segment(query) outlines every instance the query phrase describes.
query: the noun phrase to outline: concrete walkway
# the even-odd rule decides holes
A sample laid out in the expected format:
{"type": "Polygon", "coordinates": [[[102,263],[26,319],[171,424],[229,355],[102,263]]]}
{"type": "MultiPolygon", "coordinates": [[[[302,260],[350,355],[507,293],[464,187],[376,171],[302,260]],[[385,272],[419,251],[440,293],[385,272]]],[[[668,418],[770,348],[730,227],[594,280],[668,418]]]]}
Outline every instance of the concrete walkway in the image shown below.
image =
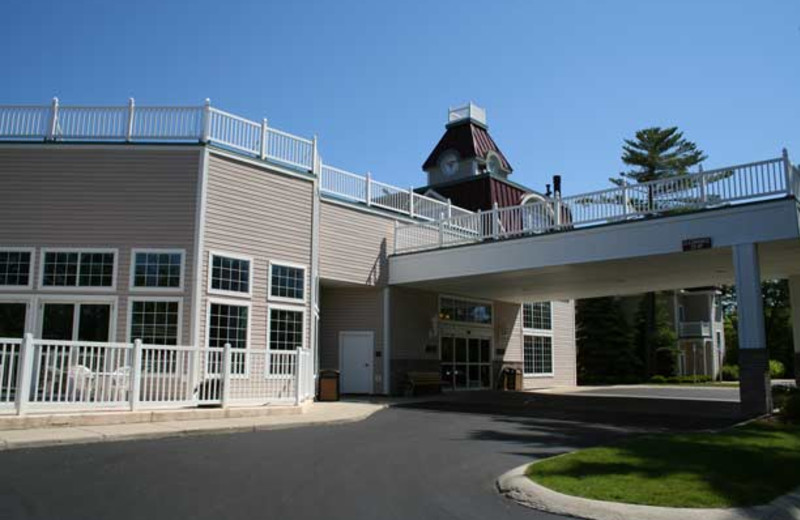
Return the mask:
{"type": "Polygon", "coordinates": [[[40,447],[58,445],[109,442],[138,439],[148,439],[189,435],[256,431],[331,424],[338,424],[359,421],[386,407],[386,404],[362,402],[311,403],[302,414],[243,417],[194,420],[179,420],[156,422],[36,428],[5,430],[0,430],[0,450],[40,447]]]}

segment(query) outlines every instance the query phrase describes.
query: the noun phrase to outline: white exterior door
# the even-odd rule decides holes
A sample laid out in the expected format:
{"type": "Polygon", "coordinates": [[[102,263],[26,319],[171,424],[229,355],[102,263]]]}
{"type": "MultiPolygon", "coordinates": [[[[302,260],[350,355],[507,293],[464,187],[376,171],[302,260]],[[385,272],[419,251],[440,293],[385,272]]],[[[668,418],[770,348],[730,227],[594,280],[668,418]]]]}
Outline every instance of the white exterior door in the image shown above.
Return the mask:
{"type": "Polygon", "coordinates": [[[339,338],[339,346],[341,377],[341,393],[349,393],[370,394],[373,390],[372,378],[373,374],[374,342],[374,333],[369,331],[341,331],[339,338]]]}

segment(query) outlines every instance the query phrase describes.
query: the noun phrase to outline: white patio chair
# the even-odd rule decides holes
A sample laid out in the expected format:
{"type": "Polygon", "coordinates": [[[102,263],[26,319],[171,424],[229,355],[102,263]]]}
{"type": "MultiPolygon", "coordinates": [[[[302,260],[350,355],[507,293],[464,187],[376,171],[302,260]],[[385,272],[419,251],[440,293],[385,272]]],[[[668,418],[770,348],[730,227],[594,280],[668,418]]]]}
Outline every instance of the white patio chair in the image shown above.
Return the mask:
{"type": "Polygon", "coordinates": [[[92,392],[95,375],[93,371],[84,365],[72,365],[67,372],[67,397],[76,401],[87,401],[92,392]]]}

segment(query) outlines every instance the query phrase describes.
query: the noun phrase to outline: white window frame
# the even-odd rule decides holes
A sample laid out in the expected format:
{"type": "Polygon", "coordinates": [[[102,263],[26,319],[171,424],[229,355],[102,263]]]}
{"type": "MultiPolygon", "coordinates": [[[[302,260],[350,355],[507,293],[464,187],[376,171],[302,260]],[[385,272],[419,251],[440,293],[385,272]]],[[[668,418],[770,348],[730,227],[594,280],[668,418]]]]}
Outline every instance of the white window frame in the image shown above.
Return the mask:
{"type": "MultiPolygon", "coordinates": [[[[266,322],[266,351],[265,372],[264,377],[268,379],[276,377],[270,373],[271,369],[270,364],[270,352],[276,352],[280,353],[289,352],[296,352],[295,356],[299,356],[299,350],[284,350],[271,348],[271,313],[273,309],[290,311],[302,313],[302,332],[301,349],[306,349],[308,340],[307,336],[309,331],[307,321],[308,317],[307,308],[295,305],[279,304],[272,303],[267,305],[266,322]]],[[[299,358],[297,358],[295,363],[299,363],[299,358]]]]}
{"type": "Polygon", "coordinates": [[[522,324],[522,344],[523,376],[529,378],[549,378],[555,376],[555,337],[554,332],[555,326],[553,309],[554,305],[553,301],[549,301],[550,313],[550,319],[551,329],[528,328],[524,326],[524,304],[545,303],[540,301],[538,302],[526,302],[521,305],[520,311],[523,315],[521,320],[522,324]],[[549,337],[551,342],[551,371],[547,373],[524,372],[525,346],[524,344],[526,336],[535,337],[549,337]]]}
{"type": "Polygon", "coordinates": [[[436,318],[441,323],[464,325],[471,327],[478,327],[493,328],[495,321],[495,307],[493,301],[473,298],[468,298],[454,295],[444,294],[440,294],[438,298],[436,318]],[[490,307],[491,317],[491,322],[488,324],[473,322],[466,322],[454,320],[444,320],[440,318],[443,299],[451,299],[465,302],[482,304],[486,304],[490,307]]]}
{"type": "MultiPolygon", "coordinates": [[[[107,304],[111,305],[110,321],[109,326],[109,343],[116,343],[117,334],[118,312],[119,308],[117,296],[104,295],[70,294],[54,294],[50,295],[38,295],[35,300],[36,314],[35,337],[41,338],[42,332],[44,314],[43,309],[44,304],[52,303],[59,304],[107,304]]],[[[73,314],[73,338],[77,337],[79,321],[79,312],[73,314]]],[[[64,340],[67,341],[78,341],[76,340],[64,340]]]]}
{"type": "Polygon", "coordinates": [[[301,305],[305,304],[307,300],[307,294],[309,290],[309,271],[307,266],[302,264],[277,260],[268,260],[267,296],[268,300],[278,302],[291,303],[301,305]],[[274,266],[302,269],[303,273],[303,286],[302,299],[296,299],[272,295],[272,271],[274,266]]]}
{"type": "Polygon", "coordinates": [[[0,291],[32,290],[34,285],[34,278],[36,277],[35,262],[35,248],[31,247],[0,247],[0,252],[26,252],[30,253],[30,262],[28,272],[28,285],[0,285],[0,291]]]}
{"type": "MultiPolygon", "coordinates": [[[[243,374],[230,373],[233,380],[237,378],[245,379],[250,377],[250,353],[252,349],[252,305],[250,301],[239,299],[234,299],[214,297],[208,297],[206,305],[205,349],[210,349],[211,304],[215,304],[245,307],[247,308],[247,317],[246,348],[242,349],[232,348],[232,354],[244,350],[245,360],[245,369],[243,374]]],[[[204,372],[205,377],[222,377],[222,372],[221,367],[219,373],[212,373],[208,372],[210,351],[206,350],[204,372]]]]}
{"type": "Polygon", "coordinates": [[[145,293],[182,293],[184,290],[186,259],[186,249],[169,249],[147,248],[132,248],[130,254],[129,287],[130,292],[145,293]],[[145,287],[135,286],[135,277],[136,255],[141,253],[170,254],[180,254],[181,258],[180,265],[179,287],[145,287]]]}
{"type": "Polygon", "coordinates": [[[132,296],[127,299],[127,329],[126,338],[131,344],[134,340],[132,333],[133,304],[139,302],[166,302],[178,304],[178,316],[177,329],[176,346],[182,346],[183,310],[183,297],[153,296],[132,296]]]}
{"type": "Polygon", "coordinates": [[[60,292],[98,292],[102,293],[115,292],[117,287],[117,281],[119,274],[119,250],[116,248],[90,248],[51,247],[47,248],[41,248],[40,255],[38,285],[39,289],[47,291],[60,292]],[[114,258],[113,265],[112,285],[107,287],[87,286],[79,286],[81,255],[83,253],[91,254],[94,253],[112,253],[114,258]],[[44,286],[45,266],[45,257],[47,253],[63,253],[79,253],[78,264],[78,270],[76,278],[76,285],[66,286],[44,286]]]}
{"type": "MultiPolygon", "coordinates": [[[[36,326],[36,308],[34,295],[30,294],[16,294],[4,293],[0,295],[0,304],[26,304],[26,310],[25,323],[23,327],[25,333],[34,333],[36,326]]],[[[22,338],[13,338],[17,340],[22,338]]]]}
{"type": "Polygon", "coordinates": [[[254,270],[255,266],[253,257],[223,251],[211,250],[208,251],[207,278],[207,293],[211,295],[218,295],[226,297],[245,298],[252,298],[253,288],[254,270]],[[214,257],[226,257],[249,262],[249,269],[248,292],[239,292],[216,289],[212,289],[213,265],[213,261],[214,257]]]}

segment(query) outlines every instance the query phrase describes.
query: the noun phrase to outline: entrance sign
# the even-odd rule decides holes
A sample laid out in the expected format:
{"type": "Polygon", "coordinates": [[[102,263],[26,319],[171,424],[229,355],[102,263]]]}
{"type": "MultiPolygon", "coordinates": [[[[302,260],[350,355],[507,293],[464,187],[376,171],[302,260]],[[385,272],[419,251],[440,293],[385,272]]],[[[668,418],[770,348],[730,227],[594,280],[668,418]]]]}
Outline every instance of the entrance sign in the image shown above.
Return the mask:
{"type": "Polygon", "coordinates": [[[682,245],[682,249],[684,252],[688,251],[692,251],[706,249],[710,249],[712,246],[712,241],[711,237],[700,237],[691,239],[683,240],[682,245]]]}

